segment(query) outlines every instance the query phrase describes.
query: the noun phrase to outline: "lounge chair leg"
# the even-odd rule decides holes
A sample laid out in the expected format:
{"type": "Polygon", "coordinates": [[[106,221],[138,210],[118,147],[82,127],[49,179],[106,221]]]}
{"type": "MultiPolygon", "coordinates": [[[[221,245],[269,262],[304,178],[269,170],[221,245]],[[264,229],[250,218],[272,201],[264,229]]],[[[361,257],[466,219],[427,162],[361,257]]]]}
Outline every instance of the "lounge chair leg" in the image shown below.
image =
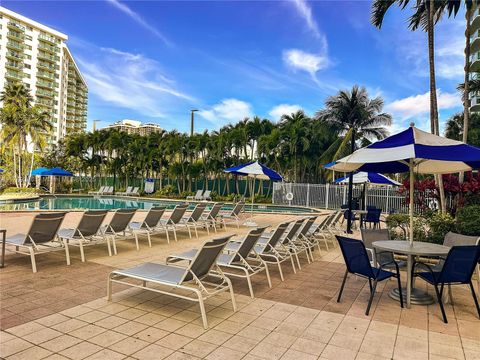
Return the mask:
{"type": "Polygon", "coordinates": [[[166,233],[167,242],[169,245],[170,242],[169,233],[167,228],[165,229],[166,233]]]}
{"type": "Polygon", "coordinates": [[[106,239],[108,251],[109,256],[112,256],[111,246],[110,241],[110,239],[107,235],[106,239]]]}
{"type": "Polygon", "coordinates": [[[82,262],[85,262],[85,258],[83,245],[83,241],[81,240],[79,240],[79,244],[81,259],[82,262]]]}
{"type": "Polygon", "coordinates": [[[210,233],[209,227],[208,224],[205,226],[207,233],[208,236],[210,233]]]}
{"type": "Polygon", "coordinates": [[[136,246],[136,250],[139,251],[139,250],[138,234],[136,233],[134,233],[134,235],[136,246]]]}
{"type": "Polygon", "coordinates": [[[151,237],[150,232],[147,232],[147,237],[150,249],[152,246],[151,241],[151,237]]]}
{"type": "Polygon", "coordinates": [[[197,226],[194,227],[196,238],[198,239],[199,238],[198,233],[197,226]]]}
{"type": "Polygon", "coordinates": [[[29,247],[29,250],[31,259],[32,269],[33,273],[36,273],[37,271],[35,257],[34,249],[31,247],[29,247]]]}
{"type": "Polygon", "coordinates": [[[265,271],[269,287],[270,288],[272,288],[271,280],[269,272],[268,265],[265,263],[262,264],[265,266],[265,271]]]}
{"type": "Polygon", "coordinates": [[[296,252],[294,253],[298,266],[299,270],[301,270],[301,265],[299,260],[298,253],[296,252]]]}
{"type": "Polygon", "coordinates": [[[437,300],[438,300],[442,315],[444,323],[448,323],[448,322],[444,308],[444,306],[442,300],[442,296],[438,289],[437,285],[434,285],[434,288],[437,296],[437,300]]]}
{"type": "Polygon", "coordinates": [[[290,258],[293,270],[296,275],[296,270],[293,257],[290,253],[290,258]]]}
{"type": "Polygon", "coordinates": [[[117,250],[115,238],[116,237],[112,236],[112,242],[114,255],[117,255],[117,250]]]}
{"type": "Polygon", "coordinates": [[[282,269],[280,261],[277,259],[278,268],[279,268],[280,277],[282,282],[284,281],[284,278],[282,269]]]}
{"type": "Polygon", "coordinates": [[[254,297],[253,289],[250,276],[247,269],[244,269],[246,276],[248,286],[250,294],[250,295],[252,299],[256,297],[254,297]]]}
{"type": "Polygon", "coordinates": [[[67,265],[70,265],[70,257],[68,245],[67,241],[64,239],[63,238],[63,243],[65,247],[65,253],[67,265]]]}
{"type": "Polygon", "coordinates": [[[235,312],[237,311],[237,307],[235,298],[232,284],[230,279],[226,277],[225,280],[227,282],[231,299],[233,311],[235,312]]]}
{"type": "Polygon", "coordinates": [[[377,280],[374,280],[372,289],[371,293],[367,307],[365,314],[367,317],[369,314],[370,310],[373,300],[376,290],[377,284],[377,280]]]}
{"type": "Polygon", "coordinates": [[[191,230],[189,226],[187,226],[187,228],[189,235],[190,240],[192,237],[191,230]]]}
{"type": "Polygon", "coordinates": [[[337,303],[340,302],[343,291],[347,278],[348,274],[348,270],[346,270],[342,283],[337,299],[337,303]]]}
{"type": "Polygon", "coordinates": [[[112,291],[111,272],[108,276],[107,281],[107,301],[111,301],[112,299],[112,291]]]}
{"type": "Polygon", "coordinates": [[[198,297],[199,305],[201,313],[203,325],[204,329],[208,329],[208,323],[207,319],[206,312],[203,299],[201,293],[198,291],[196,291],[198,297]]]}
{"type": "Polygon", "coordinates": [[[179,242],[178,241],[176,230],[174,227],[173,229],[175,242],[179,242]]]}
{"type": "Polygon", "coordinates": [[[142,286],[145,287],[146,287],[147,282],[145,281],[146,280],[142,281],[142,286]]]}
{"type": "Polygon", "coordinates": [[[473,285],[472,281],[470,279],[469,285],[471,290],[472,296],[474,300],[477,311],[479,317],[480,319],[480,308],[475,291],[473,285]]]}

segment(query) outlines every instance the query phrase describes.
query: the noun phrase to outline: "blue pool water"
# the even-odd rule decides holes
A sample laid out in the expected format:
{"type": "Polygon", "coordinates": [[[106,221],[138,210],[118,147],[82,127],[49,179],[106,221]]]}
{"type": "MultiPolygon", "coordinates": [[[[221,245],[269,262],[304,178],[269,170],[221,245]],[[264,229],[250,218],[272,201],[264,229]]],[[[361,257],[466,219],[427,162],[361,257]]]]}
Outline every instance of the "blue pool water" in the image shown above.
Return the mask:
{"type": "MultiPolygon", "coordinates": [[[[37,210],[68,210],[91,209],[113,209],[126,208],[149,209],[154,206],[164,206],[168,209],[172,209],[183,201],[130,198],[109,196],[61,196],[57,197],[47,196],[34,201],[29,201],[16,203],[0,204],[0,211],[37,210]]],[[[288,213],[311,213],[316,210],[302,207],[279,206],[258,204],[253,207],[253,212],[288,213]]],[[[232,208],[233,204],[225,204],[224,209],[227,210],[232,208]]],[[[246,211],[250,211],[251,207],[247,202],[246,211]]],[[[192,203],[189,208],[193,209],[196,204],[192,203]]]]}

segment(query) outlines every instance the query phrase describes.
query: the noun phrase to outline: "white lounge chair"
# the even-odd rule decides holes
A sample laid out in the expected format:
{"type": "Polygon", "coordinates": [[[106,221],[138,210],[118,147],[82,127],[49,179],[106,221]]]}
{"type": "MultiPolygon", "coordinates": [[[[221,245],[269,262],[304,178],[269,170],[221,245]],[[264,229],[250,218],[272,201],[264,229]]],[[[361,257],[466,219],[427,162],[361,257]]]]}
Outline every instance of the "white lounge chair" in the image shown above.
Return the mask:
{"type": "Polygon", "coordinates": [[[186,200],[203,200],[203,189],[199,190],[197,190],[196,194],[193,196],[187,196],[186,200]]]}
{"type": "Polygon", "coordinates": [[[234,208],[230,211],[223,213],[220,215],[222,223],[226,229],[227,222],[229,223],[233,222],[236,223],[238,229],[240,226],[240,222],[244,220],[242,220],[243,213],[245,206],[245,202],[243,201],[239,201],[239,202],[235,204],[234,208]]]}
{"type": "Polygon", "coordinates": [[[107,186],[101,186],[98,191],[89,191],[88,194],[92,194],[96,195],[103,194],[104,191],[107,186]]]}
{"type": "Polygon", "coordinates": [[[147,214],[145,218],[142,222],[130,222],[129,227],[132,231],[136,239],[137,249],[139,251],[138,244],[138,236],[144,233],[147,237],[150,248],[151,246],[151,235],[152,235],[159,231],[158,226],[165,211],[165,207],[152,207],[147,214]]]}
{"type": "Polygon", "coordinates": [[[139,187],[134,187],[129,194],[126,195],[131,196],[138,196],[140,195],[139,191],[139,187]]]}
{"type": "Polygon", "coordinates": [[[130,192],[131,192],[133,188],[132,186],[129,186],[127,187],[125,192],[119,192],[115,193],[118,195],[122,195],[124,196],[130,194],[130,192]]]}
{"type": "Polygon", "coordinates": [[[192,239],[191,230],[192,227],[195,231],[196,238],[198,239],[198,227],[205,227],[208,231],[208,227],[201,221],[201,217],[204,212],[206,208],[206,203],[198,203],[193,210],[188,216],[184,216],[177,225],[177,227],[184,227],[188,230],[190,239],[191,237],[192,239]]]}
{"type": "Polygon", "coordinates": [[[132,268],[112,271],[108,277],[107,298],[110,302],[112,298],[112,283],[117,283],[172,296],[183,299],[198,302],[202,318],[204,328],[208,329],[208,324],[204,301],[213,296],[225,291],[229,291],[231,298],[233,309],[236,312],[236,304],[233,289],[231,282],[216,265],[216,261],[231,236],[227,236],[210,241],[204,244],[190,263],[188,267],[181,267],[170,265],[166,265],[155,263],[146,263],[132,268]],[[124,278],[141,281],[139,285],[128,281],[123,281],[124,278]],[[150,284],[156,287],[147,286],[150,284]],[[215,273],[211,269],[216,269],[215,273]]]}
{"type": "MultiPolygon", "coordinates": [[[[117,255],[116,240],[122,240],[135,237],[137,248],[138,250],[138,239],[128,225],[129,225],[137,209],[117,209],[109,223],[101,228],[100,231],[103,236],[108,237],[112,240],[113,250],[114,254],[117,255]]],[[[109,246],[109,255],[111,254],[109,246]]],[[[108,240],[107,242],[108,246],[109,244],[108,240]]]]}
{"type": "Polygon", "coordinates": [[[169,242],[169,230],[173,231],[174,235],[175,241],[177,241],[177,227],[186,211],[188,207],[188,204],[178,204],[174,209],[168,219],[161,219],[157,226],[157,229],[165,231],[168,244],[169,242]]]}

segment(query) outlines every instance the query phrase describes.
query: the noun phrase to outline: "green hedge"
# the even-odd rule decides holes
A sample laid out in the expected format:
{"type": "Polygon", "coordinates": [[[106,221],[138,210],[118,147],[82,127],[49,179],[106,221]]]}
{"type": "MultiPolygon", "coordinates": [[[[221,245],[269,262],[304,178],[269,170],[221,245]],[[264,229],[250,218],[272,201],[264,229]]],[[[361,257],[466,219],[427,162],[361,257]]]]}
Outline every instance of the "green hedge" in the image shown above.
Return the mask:
{"type": "Polygon", "coordinates": [[[460,233],[466,235],[476,236],[480,236],[480,205],[470,205],[462,208],[457,211],[456,218],[456,230],[460,233]]]}

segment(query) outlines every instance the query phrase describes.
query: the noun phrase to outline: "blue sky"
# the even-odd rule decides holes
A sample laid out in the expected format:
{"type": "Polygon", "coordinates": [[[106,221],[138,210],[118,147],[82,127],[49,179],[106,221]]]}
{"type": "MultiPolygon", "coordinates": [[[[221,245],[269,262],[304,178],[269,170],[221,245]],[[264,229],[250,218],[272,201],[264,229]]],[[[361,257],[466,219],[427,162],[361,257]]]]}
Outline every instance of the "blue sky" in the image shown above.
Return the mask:
{"type": "MultiPolygon", "coordinates": [[[[189,131],[189,108],[201,109],[196,118],[196,131],[215,129],[248,116],[257,115],[277,120],[281,114],[301,108],[311,115],[323,106],[326,97],[355,84],[364,85],[372,96],[381,95],[385,101],[385,110],[394,115],[393,133],[414,121],[421,128],[428,129],[428,70],[426,33],[412,32],[406,28],[406,19],[410,12],[393,9],[387,16],[381,30],[374,28],[369,21],[371,1],[365,1],[137,1],[3,1],[1,5],[65,33],[69,36],[68,44],[89,85],[88,128],[95,118],[103,121],[97,126],[102,127],[119,119],[128,118],[157,123],[169,130],[189,131]]],[[[442,124],[453,113],[461,110],[460,96],[455,87],[463,80],[464,14],[459,14],[456,20],[445,19],[437,26],[436,41],[437,81],[440,117],[442,124]]]]}

